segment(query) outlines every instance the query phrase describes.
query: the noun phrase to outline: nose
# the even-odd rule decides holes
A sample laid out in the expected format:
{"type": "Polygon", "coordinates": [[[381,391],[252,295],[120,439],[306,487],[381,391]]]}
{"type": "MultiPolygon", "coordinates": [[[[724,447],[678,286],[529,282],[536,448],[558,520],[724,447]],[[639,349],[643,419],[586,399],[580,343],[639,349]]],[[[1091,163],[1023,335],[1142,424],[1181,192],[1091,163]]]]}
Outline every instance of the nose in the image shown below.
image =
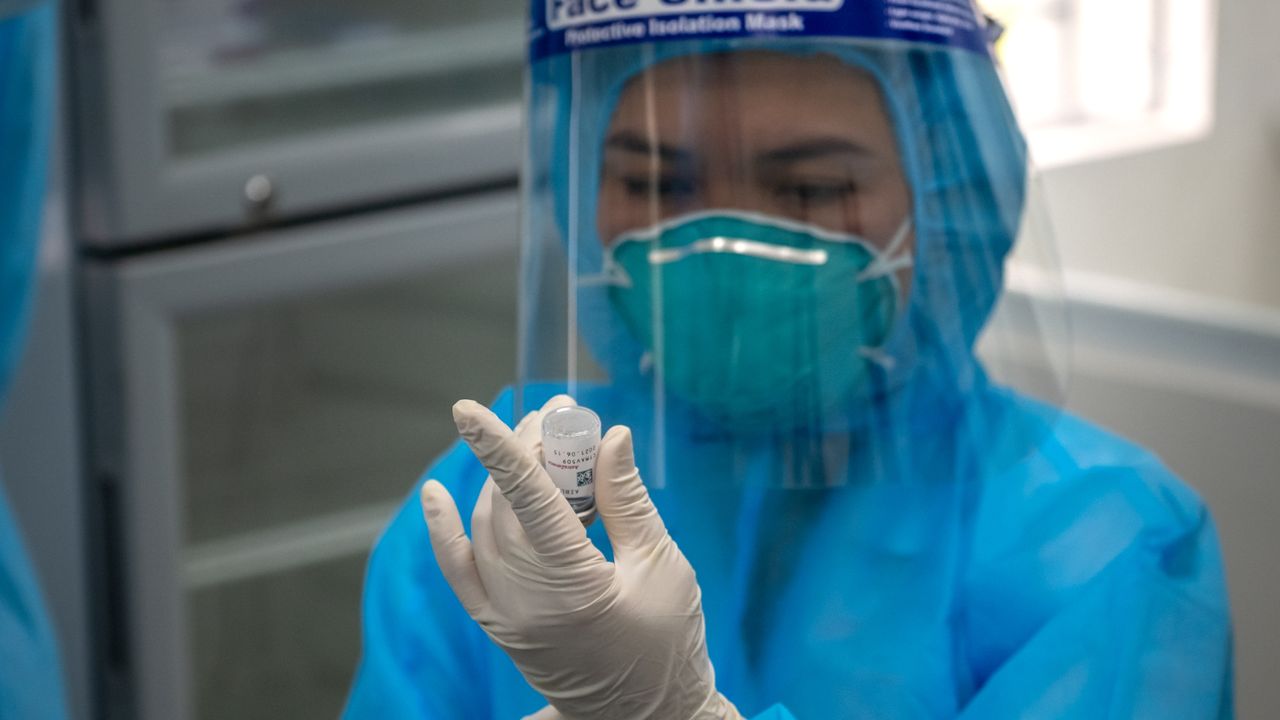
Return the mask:
{"type": "Polygon", "coordinates": [[[711,208],[730,208],[741,202],[740,193],[735,190],[732,183],[727,181],[722,177],[711,177],[706,181],[700,198],[704,209],[711,208]]]}

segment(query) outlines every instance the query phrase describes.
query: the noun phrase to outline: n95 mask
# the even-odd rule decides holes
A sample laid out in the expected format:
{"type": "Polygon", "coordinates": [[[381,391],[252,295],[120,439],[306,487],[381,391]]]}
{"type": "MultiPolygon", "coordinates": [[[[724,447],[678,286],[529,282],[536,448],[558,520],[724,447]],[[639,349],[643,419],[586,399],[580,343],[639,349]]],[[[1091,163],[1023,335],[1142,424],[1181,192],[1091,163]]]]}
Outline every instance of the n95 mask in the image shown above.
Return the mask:
{"type": "Polygon", "coordinates": [[[900,311],[901,299],[895,272],[911,264],[910,254],[901,251],[912,226],[905,220],[884,251],[858,236],[833,233],[816,227],[755,214],[719,211],[681,217],[647,230],[625,234],[607,247],[605,263],[611,301],[639,342],[649,351],[644,359],[669,393],[718,425],[733,431],[785,431],[870,394],[872,368],[886,361],[880,352],[900,311]]]}

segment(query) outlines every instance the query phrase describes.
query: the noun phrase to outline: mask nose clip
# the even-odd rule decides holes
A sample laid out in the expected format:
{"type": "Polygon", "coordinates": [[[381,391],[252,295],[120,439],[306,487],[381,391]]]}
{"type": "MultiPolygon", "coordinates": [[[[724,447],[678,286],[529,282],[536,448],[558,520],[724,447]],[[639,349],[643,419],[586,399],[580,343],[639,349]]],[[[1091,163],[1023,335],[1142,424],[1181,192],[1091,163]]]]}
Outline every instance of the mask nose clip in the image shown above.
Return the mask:
{"type": "Polygon", "coordinates": [[[702,239],[680,247],[651,249],[648,256],[650,263],[654,265],[664,265],[678,262],[694,255],[703,254],[731,254],[796,265],[817,266],[825,265],[829,259],[829,254],[824,249],[803,249],[740,238],[720,236],[702,239]]]}

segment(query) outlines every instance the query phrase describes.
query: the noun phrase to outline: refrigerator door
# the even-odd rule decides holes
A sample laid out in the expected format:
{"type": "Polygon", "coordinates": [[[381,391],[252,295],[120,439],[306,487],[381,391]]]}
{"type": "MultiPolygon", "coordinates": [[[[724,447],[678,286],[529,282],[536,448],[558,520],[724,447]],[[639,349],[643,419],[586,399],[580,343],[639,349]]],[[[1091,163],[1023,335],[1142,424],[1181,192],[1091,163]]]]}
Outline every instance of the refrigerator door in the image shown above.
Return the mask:
{"type": "Polygon", "coordinates": [[[451,3],[379,0],[358,3],[323,0],[92,0],[72,6],[70,32],[79,193],[78,214],[88,243],[102,247],[135,244],[181,235],[197,235],[506,180],[517,174],[524,17],[522,4],[487,0],[451,3]]]}
{"type": "Polygon", "coordinates": [[[366,556],[381,529],[434,457],[456,439],[449,408],[461,396],[489,400],[514,378],[517,214],[514,194],[508,191],[175,250],[91,263],[85,279],[93,373],[90,398],[93,513],[98,518],[108,604],[97,624],[111,633],[100,642],[111,705],[121,715],[150,720],[337,716],[359,653],[360,593],[366,556]]]}

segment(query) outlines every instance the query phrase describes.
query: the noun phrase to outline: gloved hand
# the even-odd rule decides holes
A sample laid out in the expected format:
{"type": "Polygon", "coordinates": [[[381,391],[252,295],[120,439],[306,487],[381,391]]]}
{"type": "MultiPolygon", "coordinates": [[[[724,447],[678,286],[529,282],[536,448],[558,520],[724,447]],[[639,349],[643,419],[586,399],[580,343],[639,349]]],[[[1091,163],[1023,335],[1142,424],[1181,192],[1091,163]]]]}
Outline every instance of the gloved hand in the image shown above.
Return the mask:
{"type": "Polygon", "coordinates": [[[527,681],[566,719],[739,720],[738,711],[715,688],[714,672],[707,653],[700,591],[692,568],[667,532],[635,467],[630,430],[621,426],[612,428],[602,440],[596,464],[597,507],[614,550],[614,563],[606,561],[540,464],[541,424],[545,412],[574,402],[561,395],[518,424],[515,434],[483,406],[465,399],[454,406],[454,419],[463,438],[490,473],[472,516],[472,538],[468,541],[454,500],[440,483],[428,480],[421,493],[432,548],[445,577],[469,614],[513,660],[527,681]]]}

